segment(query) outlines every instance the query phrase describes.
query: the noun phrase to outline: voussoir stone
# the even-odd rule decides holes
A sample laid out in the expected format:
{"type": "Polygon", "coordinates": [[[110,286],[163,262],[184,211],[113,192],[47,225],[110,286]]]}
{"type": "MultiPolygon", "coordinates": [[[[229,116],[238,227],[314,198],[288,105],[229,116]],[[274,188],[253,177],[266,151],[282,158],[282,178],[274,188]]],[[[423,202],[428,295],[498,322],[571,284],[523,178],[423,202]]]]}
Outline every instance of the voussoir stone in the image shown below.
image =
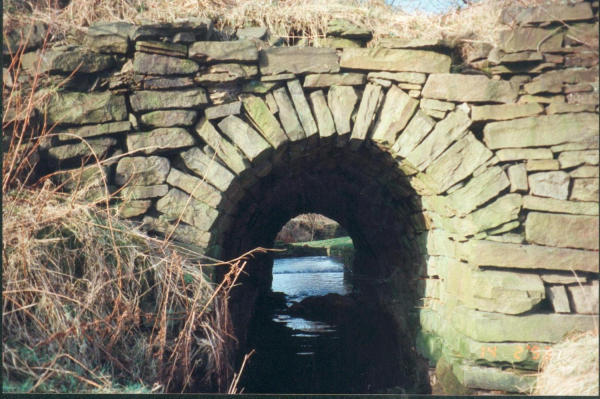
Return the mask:
{"type": "Polygon", "coordinates": [[[179,189],[173,188],[163,197],[156,203],[156,209],[164,214],[168,217],[174,219],[179,219],[199,229],[207,231],[211,230],[214,226],[216,221],[219,216],[219,212],[185,193],[179,189]]]}
{"type": "Polygon", "coordinates": [[[543,245],[570,248],[575,248],[595,250],[599,250],[599,221],[598,217],[590,216],[568,215],[548,213],[530,212],[527,217],[526,228],[526,238],[528,242],[543,245]]]}
{"type": "Polygon", "coordinates": [[[318,135],[318,130],[307,100],[299,80],[292,80],[287,82],[287,86],[301,123],[307,138],[309,138],[318,135]]]}
{"type": "Polygon", "coordinates": [[[186,129],[174,127],[176,128],[160,128],[147,132],[131,133],[127,135],[127,147],[130,152],[136,151],[140,151],[145,154],[150,154],[167,150],[189,147],[195,145],[195,140],[191,134],[186,129]]]}
{"type": "Polygon", "coordinates": [[[273,149],[265,139],[263,139],[259,133],[239,118],[235,116],[231,115],[219,122],[218,126],[225,135],[242,150],[248,159],[254,164],[259,164],[268,161],[273,149]]]}
{"type": "Polygon", "coordinates": [[[435,121],[423,112],[420,110],[417,111],[406,127],[400,134],[397,140],[392,148],[392,152],[405,159],[412,151],[432,130],[435,125],[435,121]]]}
{"type": "Polygon", "coordinates": [[[208,104],[209,102],[207,94],[205,90],[201,88],[188,89],[177,91],[136,91],[130,95],[130,101],[132,109],[137,112],[144,111],[151,111],[163,109],[199,108],[208,104]]]}
{"type": "Polygon", "coordinates": [[[245,95],[241,97],[245,110],[250,118],[258,129],[271,145],[276,150],[290,141],[283,129],[264,101],[260,98],[252,95],[245,95]]]}
{"type": "Polygon", "coordinates": [[[313,74],[305,76],[303,87],[307,88],[318,88],[334,86],[349,86],[364,85],[366,82],[366,75],[358,73],[341,73],[337,74],[313,74]]]}
{"type": "Polygon", "coordinates": [[[412,117],[419,103],[419,102],[411,97],[396,86],[392,86],[388,91],[377,120],[373,129],[372,140],[383,144],[390,148],[395,143],[399,132],[403,130],[407,125],[412,117]]]}
{"type": "Polygon", "coordinates": [[[190,126],[196,121],[197,111],[185,110],[170,110],[168,111],[156,111],[144,114],[140,118],[141,123],[145,125],[156,127],[190,126]]]}
{"type": "Polygon", "coordinates": [[[127,119],[128,115],[125,103],[125,97],[122,95],[114,95],[110,92],[94,93],[57,93],[51,97],[46,109],[46,122],[49,124],[61,123],[68,124],[94,124],[117,121],[123,121],[127,119]]]}
{"type": "Polygon", "coordinates": [[[338,135],[345,135],[351,132],[351,118],[358,99],[358,97],[354,88],[349,86],[339,86],[335,85],[330,87],[327,95],[329,107],[332,113],[338,135]]]}
{"type": "Polygon", "coordinates": [[[250,41],[233,41],[231,42],[196,42],[189,47],[189,57],[199,62],[227,62],[231,61],[238,62],[252,62],[258,60],[258,52],[255,44],[250,41]]]}
{"type": "Polygon", "coordinates": [[[312,73],[335,73],[339,72],[340,68],[337,54],[335,49],[329,48],[299,47],[284,47],[278,48],[263,49],[259,53],[259,64],[261,75],[273,75],[289,73],[297,74],[312,73]]]}
{"type": "Polygon", "coordinates": [[[156,185],[164,183],[169,172],[170,168],[170,163],[168,159],[162,157],[153,156],[149,157],[129,157],[123,158],[118,162],[116,172],[116,183],[120,185],[128,184],[141,186],[156,185]]]}
{"type": "Polygon", "coordinates": [[[200,201],[215,209],[225,209],[227,212],[233,209],[232,203],[218,190],[202,179],[182,172],[172,167],[167,179],[167,183],[184,191],[200,201]]]}
{"type": "Polygon", "coordinates": [[[251,165],[249,161],[237,147],[225,139],[215,128],[209,121],[203,118],[196,126],[195,130],[202,139],[216,152],[218,156],[227,166],[230,169],[239,176],[250,172],[251,165]]]}
{"type": "Polygon", "coordinates": [[[538,196],[554,198],[560,200],[566,200],[569,195],[569,189],[570,177],[566,172],[558,171],[553,171],[549,172],[545,172],[532,174],[528,176],[528,181],[531,192],[531,194],[538,196]]]}
{"type": "Polygon", "coordinates": [[[150,54],[142,52],[136,52],[134,59],[133,66],[134,72],[141,74],[154,75],[190,75],[198,72],[199,66],[193,61],[179,58],[156,54],[150,54]]]}
{"type": "Polygon", "coordinates": [[[532,147],[553,146],[563,144],[584,142],[598,136],[599,132],[599,123],[598,114],[586,113],[568,114],[545,115],[523,118],[514,120],[488,123],[484,128],[484,140],[487,146],[491,149],[532,147]]]}
{"type": "Polygon", "coordinates": [[[321,89],[310,94],[309,98],[317,124],[321,140],[325,139],[326,140],[334,135],[336,132],[334,121],[323,92],[321,89]]]}
{"type": "Polygon", "coordinates": [[[279,117],[282,125],[291,142],[299,141],[305,139],[306,135],[299,120],[295,109],[286,89],[283,87],[273,91],[273,95],[279,110],[279,117]]]}
{"type": "Polygon", "coordinates": [[[373,119],[373,117],[377,110],[382,92],[381,90],[381,86],[370,84],[368,84],[365,88],[357,114],[350,139],[351,144],[351,148],[356,149],[359,147],[366,138],[373,119]]]}
{"type": "Polygon", "coordinates": [[[182,153],[181,157],[185,163],[186,167],[198,175],[205,178],[208,182],[224,193],[228,194],[230,198],[239,192],[240,187],[235,175],[226,168],[218,163],[216,160],[204,153],[201,149],[195,147],[182,153]]]}
{"type": "Polygon", "coordinates": [[[496,166],[486,170],[485,172],[472,179],[463,187],[454,192],[447,197],[448,201],[452,208],[456,209],[459,215],[464,216],[471,212],[484,203],[495,197],[511,183],[501,167],[496,166]]]}
{"type": "Polygon", "coordinates": [[[438,74],[446,73],[450,71],[451,59],[449,56],[431,51],[418,50],[390,49],[379,48],[375,49],[346,49],[343,53],[340,62],[341,68],[380,71],[403,72],[416,72],[438,74]]]}
{"type": "Polygon", "coordinates": [[[477,103],[475,102],[486,102],[515,103],[518,95],[518,87],[507,81],[494,81],[482,75],[465,75],[443,73],[439,74],[433,74],[428,77],[422,92],[423,97],[449,101],[477,103]]]}

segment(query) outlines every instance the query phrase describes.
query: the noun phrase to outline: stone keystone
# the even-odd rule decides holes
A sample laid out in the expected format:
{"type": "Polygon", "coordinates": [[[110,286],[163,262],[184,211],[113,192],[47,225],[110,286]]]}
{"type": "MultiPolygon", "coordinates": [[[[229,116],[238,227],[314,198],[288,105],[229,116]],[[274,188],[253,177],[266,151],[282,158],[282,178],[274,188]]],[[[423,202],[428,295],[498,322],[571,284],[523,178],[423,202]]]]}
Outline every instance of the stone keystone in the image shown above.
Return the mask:
{"type": "Polygon", "coordinates": [[[244,108],[251,120],[276,151],[283,145],[287,144],[289,140],[278,121],[270,111],[266,103],[258,97],[251,95],[244,95],[240,97],[244,105],[244,108]]]}
{"type": "Polygon", "coordinates": [[[429,76],[422,92],[423,97],[449,101],[462,102],[486,102],[515,103],[518,95],[518,86],[506,81],[493,81],[486,77],[481,75],[438,74],[434,74],[429,76]]]}
{"type": "Polygon", "coordinates": [[[395,86],[392,86],[388,92],[374,127],[374,131],[372,136],[372,140],[383,144],[390,148],[395,142],[399,132],[405,128],[413,115],[419,103],[419,102],[411,97],[395,86]]]}
{"type": "Polygon", "coordinates": [[[222,120],[218,125],[222,132],[235,144],[243,151],[246,156],[252,163],[257,165],[267,161],[273,150],[267,141],[257,132],[250,126],[237,117],[232,115],[222,120]]]}
{"type": "Polygon", "coordinates": [[[449,56],[431,51],[419,50],[389,49],[378,48],[376,49],[345,49],[342,55],[340,63],[342,68],[353,69],[377,71],[407,72],[436,73],[440,74],[449,72],[451,64],[451,59],[449,56]]]}

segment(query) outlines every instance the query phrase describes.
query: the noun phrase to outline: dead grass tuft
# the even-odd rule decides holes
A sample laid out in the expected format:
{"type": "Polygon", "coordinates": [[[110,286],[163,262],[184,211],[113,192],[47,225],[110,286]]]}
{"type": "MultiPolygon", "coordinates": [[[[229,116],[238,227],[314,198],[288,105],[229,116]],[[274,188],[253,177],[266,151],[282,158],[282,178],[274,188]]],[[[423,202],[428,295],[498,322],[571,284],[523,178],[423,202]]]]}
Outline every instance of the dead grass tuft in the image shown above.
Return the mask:
{"type": "Polygon", "coordinates": [[[591,331],[572,335],[554,346],[546,353],[540,365],[541,370],[534,393],[536,395],[581,396],[599,396],[599,340],[598,329],[591,331]]]}

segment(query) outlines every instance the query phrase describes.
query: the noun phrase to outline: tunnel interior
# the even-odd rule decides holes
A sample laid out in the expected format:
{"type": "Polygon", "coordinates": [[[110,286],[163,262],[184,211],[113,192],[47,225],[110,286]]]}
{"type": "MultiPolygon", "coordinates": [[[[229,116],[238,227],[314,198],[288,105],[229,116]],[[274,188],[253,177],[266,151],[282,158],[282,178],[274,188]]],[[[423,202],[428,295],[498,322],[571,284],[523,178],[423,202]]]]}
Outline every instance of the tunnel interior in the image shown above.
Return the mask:
{"type": "MultiPolygon", "coordinates": [[[[271,173],[253,184],[239,203],[238,216],[224,237],[223,257],[231,259],[258,247],[273,248],[276,235],[290,219],[305,213],[318,213],[336,221],[347,231],[355,247],[354,261],[351,269],[354,276],[361,276],[367,283],[355,288],[362,291],[365,309],[370,308],[390,315],[385,321],[378,320],[378,327],[387,330],[386,338],[393,340],[394,359],[382,359],[382,364],[389,363],[390,368],[405,368],[404,375],[409,374],[409,392],[423,392],[426,374],[414,349],[417,324],[413,315],[418,299],[416,286],[423,259],[415,238],[425,228],[420,221],[421,215],[419,197],[409,183],[409,179],[398,167],[398,163],[387,153],[374,146],[363,146],[356,151],[331,145],[313,148],[309,153],[302,153],[308,146],[296,150],[302,155],[294,158],[294,147],[288,157],[273,165],[271,173]]],[[[251,351],[246,345],[247,329],[256,313],[256,304],[270,292],[273,275],[273,254],[253,256],[248,262],[238,288],[232,292],[230,307],[236,336],[240,342],[240,353],[251,351]]]]}

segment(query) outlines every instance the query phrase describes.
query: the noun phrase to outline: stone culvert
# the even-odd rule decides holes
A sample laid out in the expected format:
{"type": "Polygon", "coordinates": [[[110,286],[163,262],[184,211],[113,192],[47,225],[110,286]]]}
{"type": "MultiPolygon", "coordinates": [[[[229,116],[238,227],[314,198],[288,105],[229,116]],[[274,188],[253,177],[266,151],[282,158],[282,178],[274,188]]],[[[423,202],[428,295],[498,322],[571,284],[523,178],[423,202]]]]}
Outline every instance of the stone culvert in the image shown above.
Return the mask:
{"type": "MultiPolygon", "coordinates": [[[[299,213],[316,212],[337,220],[349,233],[357,248],[355,272],[377,276],[389,284],[381,294],[383,304],[394,311],[405,342],[468,388],[515,391],[529,388],[543,351],[572,330],[594,329],[598,319],[598,136],[598,1],[524,9],[507,9],[503,18],[509,26],[497,48],[473,54],[470,68],[452,66],[452,49],[441,42],[382,40],[380,48],[363,48],[371,34],[347,23],[334,22],[325,47],[274,47],[265,29],[238,30],[239,40],[221,42],[210,21],[191,19],[183,22],[133,27],[123,23],[94,23],[78,45],[69,44],[36,51],[41,42],[30,43],[20,62],[27,72],[39,67],[55,82],[75,72],[40,112],[56,134],[40,148],[40,171],[66,170],[59,181],[74,177],[65,187],[101,184],[100,174],[95,166],[80,167],[91,147],[100,158],[112,158],[101,170],[113,190],[126,186],[119,194],[121,216],[140,221],[147,229],[195,246],[214,258],[231,258],[258,246],[270,247],[281,226],[299,213]]],[[[269,283],[264,267],[250,265],[247,284],[254,287],[269,283]]],[[[239,314],[249,314],[254,296],[250,293],[239,298],[239,314]]],[[[16,49],[17,32],[8,38],[5,54],[16,49]]],[[[32,41],[45,27],[36,26],[32,41]]]]}

